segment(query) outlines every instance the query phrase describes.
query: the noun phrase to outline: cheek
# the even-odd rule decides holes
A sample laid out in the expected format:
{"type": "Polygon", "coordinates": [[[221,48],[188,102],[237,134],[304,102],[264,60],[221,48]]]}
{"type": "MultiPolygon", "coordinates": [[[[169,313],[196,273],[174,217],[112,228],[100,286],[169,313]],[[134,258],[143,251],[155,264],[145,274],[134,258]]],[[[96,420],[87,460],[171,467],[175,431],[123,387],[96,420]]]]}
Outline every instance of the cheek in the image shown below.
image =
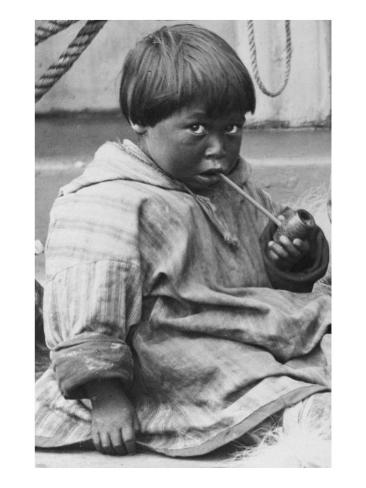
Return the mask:
{"type": "Polygon", "coordinates": [[[241,145],[241,137],[234,137],[236,138],[232,138],[227,142],[226,147],[227,154],[234,158],[237,157],[240,151],[241,145]]]}
{"type": "Polygon", "coordinates": [[[204,141],[200,140],[188,135],[189,136],[182,136],[169,143],[169,149],[173,155],[174,159],[182,159],[188,156],[193,157],[199,157],[204,153],[205,147],[204,141]]]}
{"type": "Polygon", "coordinates": [[[234,136],[229,139],[228,146],[231,150],[236,150],[241,147],[242,136],[240,135],[236,136],[234,136]]]}
{"type": "Polygon", "coordinates": [[[178,148],[176,145],[174,149],[171,153],[170,162],[170,168],[174,173],[176,177],[181,178],[188,177],[195,173],[197,167],[203,158],[204,156],[204,151],[199,148],[194,144],[181,144],[178,148]]]}

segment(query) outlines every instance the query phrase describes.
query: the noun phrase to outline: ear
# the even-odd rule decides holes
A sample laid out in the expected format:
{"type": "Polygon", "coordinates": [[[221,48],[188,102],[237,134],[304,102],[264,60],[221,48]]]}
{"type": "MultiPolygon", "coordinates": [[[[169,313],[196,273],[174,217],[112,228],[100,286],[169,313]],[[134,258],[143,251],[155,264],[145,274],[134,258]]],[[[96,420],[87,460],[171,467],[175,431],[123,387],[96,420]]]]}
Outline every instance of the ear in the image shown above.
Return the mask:
{"type": "Polygon", "coordinates": [[[130,124],[132,128],[136,133],[140,135],[144,134],[147,130],[147,127],[144,126],[140,124],[130,122],[130,124]]]}

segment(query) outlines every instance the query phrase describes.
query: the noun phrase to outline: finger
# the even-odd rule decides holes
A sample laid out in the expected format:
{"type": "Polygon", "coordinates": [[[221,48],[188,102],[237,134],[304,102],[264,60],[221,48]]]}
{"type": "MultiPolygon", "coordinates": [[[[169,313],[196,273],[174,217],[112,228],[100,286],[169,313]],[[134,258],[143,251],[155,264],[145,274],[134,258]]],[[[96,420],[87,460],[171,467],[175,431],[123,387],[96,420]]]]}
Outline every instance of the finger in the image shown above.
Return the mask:
{"type": "Polygon", "coordinates": [[[283,220],[284,222],[286,218],[283,214],[279,214],[277,217],[279,220],[283,222],[283,220]]]}
{"type": "Polygon", "coordinates": [[[93,432],[92,434],[92,438],[94,446],[97,451],[101,452],[102,449],[99,434],[98,432],[93,432]]]}
{"type": "Polygon", "coordinates": [[[278,255],[271,251],[269,251],[268,254],[271,259],[275,264],[277,268],[284,270],[289,270],[292,265],[292,263],[287,260],[281,259],[283,258],[278,257],[278,255]]]}
{"type": "Polygon", "coordinates": [[[269,249],[276,254],[279,258],[287,260],[289,256],[285,248],[280,244],[276,242],[272,241],[270,241],[268,245],[269,249]]]}
{"type": "Polygon", "coordinates": [[[129,454],[135,454],[136,452],[136,445],[135,440],[128,440],[130,441],[125,441],[125,446],[128,453],[129,454]]]}
{"type": "Polygon", "coordinates": [[[123,427],[122,433],[123,439],[126,449],[129,454],[133,454],[136,452],[135,435],[134,429],[132,425],[127,425],[123,427]]]}
{"type": "Polygon", "coordinates": [[[269,250],[268,253],[268,255],[271,259],[272,260],[276,262],[279,261],[279,258],[273,251],[269,250]]]}
{"type": "Polygon", "coordinates": [[[300,250],[295,246],[287,236],[283,235],[281,235],[279,239],[280,243],[284,246],[289,256],[295,259],[299,259],[300,258],[302,254],[300,250]]]}
{"type": "Polygon", "coordinates": [[[293,243],[296,248],[299,249],[302,254],[303,254],[307,253],[310,249],[310,245],[309,241],[296,238],[297,239],[294,239],[293,243]]]}
{"type": "Polygon", "coordinates": [[[122,434],[120,429],[117,429],[110,434],[110,438],[112,446],[116,455],[125,455],[127,452],[123,441],[122,434]]]}
{"type": "Polygon", "coordinates": [[[114,454],[114,450],[113,450],[109,436],[107,432],[103,432],[99,433],[101,444],[101,451],[103,454],[107,454],[112,455],[114,454]]]}

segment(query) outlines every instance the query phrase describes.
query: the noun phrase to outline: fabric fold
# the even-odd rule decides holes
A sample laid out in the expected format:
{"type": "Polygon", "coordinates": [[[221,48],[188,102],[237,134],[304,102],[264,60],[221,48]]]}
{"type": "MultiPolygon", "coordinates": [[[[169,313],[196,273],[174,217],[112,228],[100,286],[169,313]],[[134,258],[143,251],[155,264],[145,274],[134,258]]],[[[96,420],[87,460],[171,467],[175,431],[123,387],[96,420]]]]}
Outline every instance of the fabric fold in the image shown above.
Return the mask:
{"type": "Polygon", "coordinates": [[[66,399],[75,399],[88,398],[84,387],[86,383],[95,380],[102,380],[114,378],[119,379],[125,389],[129,388],[132,382],[133,361],[130,349],[123,341],[119,341],[114,338],[97,334],[91,335],[90,334],[83,337],[77,337],[63,342],[55,347],[51,352],[51,358],[61,392],[66,399]]]}
{"type": "MultiPolygon", "coordinates": [[[[36,383],[36,432],[38,445],[51,447],[71,444],[89,439],[91,434],[90,400],[84,398],[83,385],[96,378],[119,378],[135,409],[140,426],[135,439],[151,450],[175,456],[203,454],[243,434],[264,418],[313,393],[330,389],[328,361],[321,345],[330,323],[330,296],[319,293],[296,293],[274,289],[270,279],[271,274],[260,239],[268,220],[228,185],[218,183],[202,202],[141,160],[141,153],[129,143],[129,153],[117,143],[108,143],[100,148],[82,176],[65,187],[53,206],[46,250],[46,280],[44,300],[45,329],[47,345],[52,351],[54,369],[49,369],[36,383]],[[239,240],[237,246],[229,245],[208,215],[226,224],[220,230],[239,240]]],[[[247,179],[248,165],[240,158],[237,169],[229,176],[273,213],[274,207],[269,197],[247,179]]]]}

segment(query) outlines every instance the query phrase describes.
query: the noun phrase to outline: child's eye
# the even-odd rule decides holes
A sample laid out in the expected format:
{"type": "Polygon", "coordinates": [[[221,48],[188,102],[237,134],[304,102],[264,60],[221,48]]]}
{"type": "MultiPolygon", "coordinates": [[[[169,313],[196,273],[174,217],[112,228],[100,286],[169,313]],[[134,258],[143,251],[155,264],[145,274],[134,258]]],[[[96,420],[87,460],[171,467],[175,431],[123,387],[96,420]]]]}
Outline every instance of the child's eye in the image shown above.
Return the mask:
{"type": "Polygon", "coordinates": [[[191,132],[197,135],[203,135],[207,133],[207,131],[204,125],[199,123],[191,124],[189,128],[191,132]]]}
{"type": "Polygon", "coordinates": [[[242,128],[242,125],[240,124],[229,124],[225,129],[225,131],[226,133],[231,135],[236,134],[240,132],[242,128]]]}

